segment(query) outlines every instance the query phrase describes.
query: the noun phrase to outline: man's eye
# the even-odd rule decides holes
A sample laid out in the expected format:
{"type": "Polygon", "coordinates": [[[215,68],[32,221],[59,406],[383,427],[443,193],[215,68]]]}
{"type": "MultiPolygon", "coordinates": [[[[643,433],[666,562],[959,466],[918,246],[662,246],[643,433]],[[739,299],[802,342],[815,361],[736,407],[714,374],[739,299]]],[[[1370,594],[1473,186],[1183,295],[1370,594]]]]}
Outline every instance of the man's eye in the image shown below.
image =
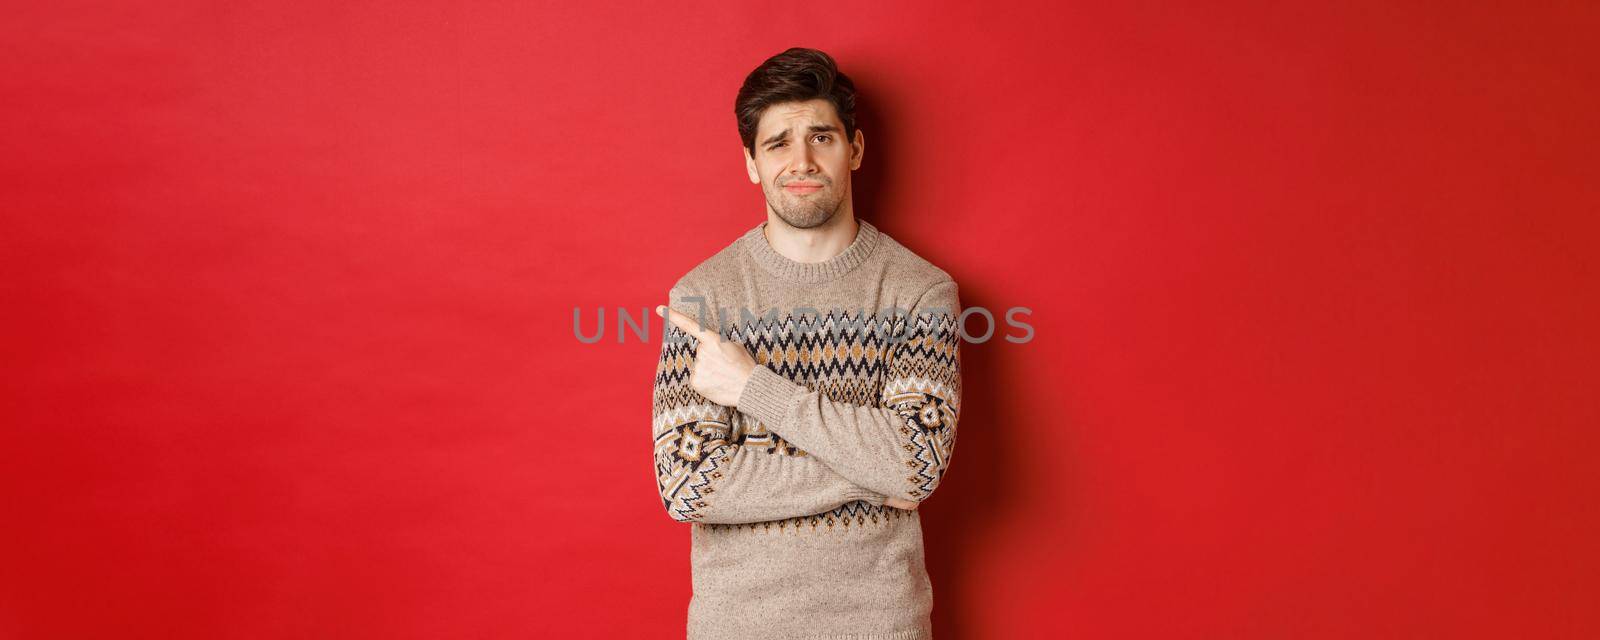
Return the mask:
{"type": "Polygon", "coordinates": [[[778,143],[773,145],[770,148],[774,149],[784,145],[787,143],[778,143]]]}
{"type": "Polygon", "coordinates": [[[829,134],[820,134],[816,137],[823,138],[828,138],[832,139],[827,135],[829,134]]]}

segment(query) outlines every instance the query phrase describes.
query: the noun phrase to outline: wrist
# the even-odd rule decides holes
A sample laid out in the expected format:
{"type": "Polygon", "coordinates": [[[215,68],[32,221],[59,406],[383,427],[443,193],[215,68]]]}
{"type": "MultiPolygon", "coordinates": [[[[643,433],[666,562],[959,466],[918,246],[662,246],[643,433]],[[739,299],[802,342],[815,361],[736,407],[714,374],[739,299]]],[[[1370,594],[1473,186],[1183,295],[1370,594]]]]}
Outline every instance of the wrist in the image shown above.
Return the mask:
{"type": "Polygon", "coordinates": [[[754,375],[754,369],[761,365],[753,365],[743,370],[743,374],[739,380],[731,390],[731,395],[734,401],[734,406],[737,407],[738,401],[742,398],[750,384],[751,379],[754,375]]]}

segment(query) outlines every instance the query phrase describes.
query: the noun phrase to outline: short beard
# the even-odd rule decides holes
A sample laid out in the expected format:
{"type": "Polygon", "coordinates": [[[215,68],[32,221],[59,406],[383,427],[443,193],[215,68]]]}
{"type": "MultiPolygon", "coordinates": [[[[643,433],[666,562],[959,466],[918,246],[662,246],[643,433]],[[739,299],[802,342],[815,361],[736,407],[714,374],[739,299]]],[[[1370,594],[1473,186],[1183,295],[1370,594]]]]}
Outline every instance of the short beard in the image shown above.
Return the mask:
{"type": "Polygon", "coordinates": [[[783,187],[773,186],[767,193],[767,202],[772,211],[790,227],[802,229],[816,228],[829,222],[839,210],[842,200],[831,188],[820,191],[798,201],[789,200],[792,196],[784,191],[783,187]],[[819,199],[814,196],[826,195],[833,197],[819,199]]]}

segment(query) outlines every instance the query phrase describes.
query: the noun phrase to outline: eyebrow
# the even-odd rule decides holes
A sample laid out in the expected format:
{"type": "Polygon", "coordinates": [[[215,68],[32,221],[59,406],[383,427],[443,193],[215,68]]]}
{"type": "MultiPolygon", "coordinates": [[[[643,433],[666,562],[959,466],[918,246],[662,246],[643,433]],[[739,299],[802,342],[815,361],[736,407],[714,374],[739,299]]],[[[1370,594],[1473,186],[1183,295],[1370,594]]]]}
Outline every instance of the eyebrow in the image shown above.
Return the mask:
{"type": "MultiPolygon", "coordinates": [[[[782,140],[788,137],[790,129],[784,129],[761,142],[763,147],[782,140]]],[[[808,129],[808,133],[835,132],[839,130],[836,126],[829,124],[821,124],[817,125],[811,125],[808,129]]]]}

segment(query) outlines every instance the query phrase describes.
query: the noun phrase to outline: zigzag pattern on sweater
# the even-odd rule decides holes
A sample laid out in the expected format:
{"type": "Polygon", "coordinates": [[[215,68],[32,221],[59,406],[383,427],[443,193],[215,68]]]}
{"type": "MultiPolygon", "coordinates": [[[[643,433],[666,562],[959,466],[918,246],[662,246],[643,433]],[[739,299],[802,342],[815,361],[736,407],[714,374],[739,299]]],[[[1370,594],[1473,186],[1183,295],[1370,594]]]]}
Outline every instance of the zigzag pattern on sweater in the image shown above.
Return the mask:
{"type": "Polygon", "coordinates": [[[824,532],[836,529],[847,530],[853,527],[858,529],[885,525],[894,520],[911,517],[912,511],[874,505],[864,501],[853,501],[825,513],[754,523],[696,523],[703,531],[718,532],[801,533],[824,532]]]}

